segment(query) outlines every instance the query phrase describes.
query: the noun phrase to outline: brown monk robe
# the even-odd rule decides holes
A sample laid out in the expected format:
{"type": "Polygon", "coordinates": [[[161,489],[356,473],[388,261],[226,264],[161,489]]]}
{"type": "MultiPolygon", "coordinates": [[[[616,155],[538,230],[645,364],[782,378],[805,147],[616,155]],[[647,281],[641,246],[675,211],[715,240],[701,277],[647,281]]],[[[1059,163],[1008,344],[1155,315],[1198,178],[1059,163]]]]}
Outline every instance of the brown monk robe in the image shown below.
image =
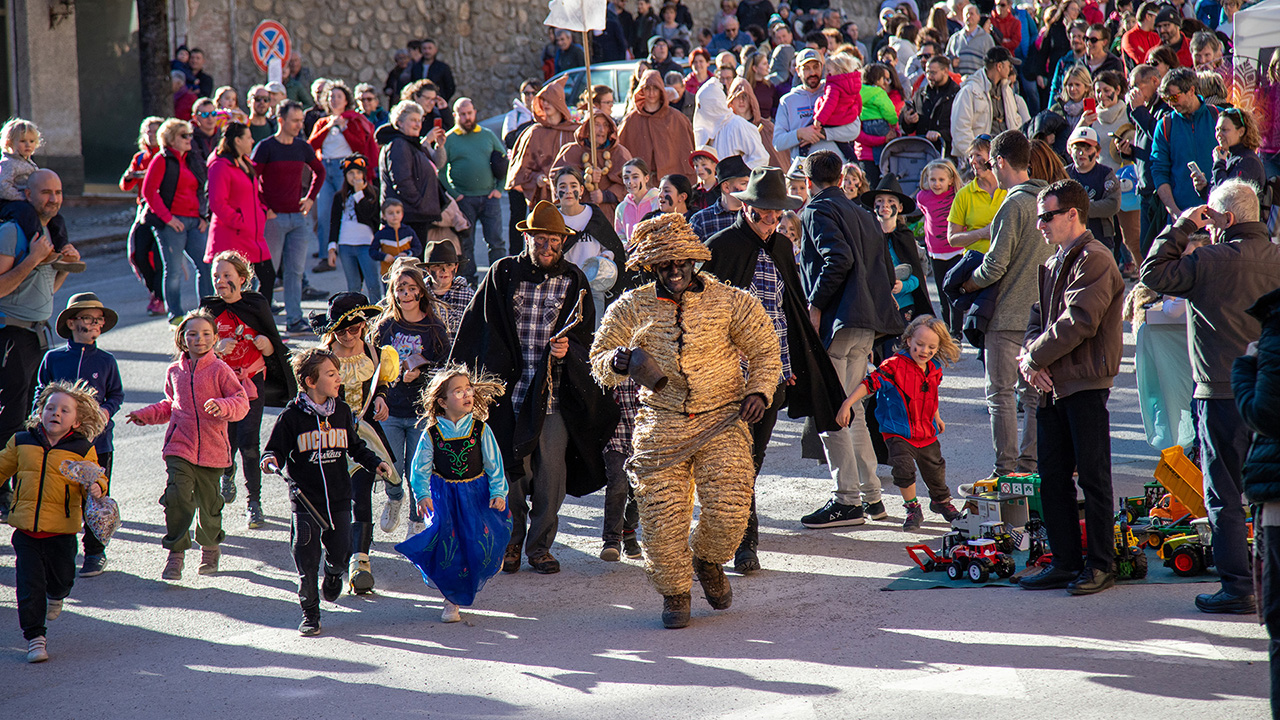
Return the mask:
{"type": "Polygon", "coordinates": [[[599,185],[595,184],[593,176],[587,171],[590,160],[589,124],[584,120],[575,133],[575,142],[564,145],[560,150],[552,165],[553,171],[562,167],[572,167],[582,171],[587,181],[583,202],[596,205],[609,218],[613,218],[615,208],[627,194],[621,178],[623,165],[631,159],[632,155],[627,148],[619,143],[617,126],[609,115],[600,111],[595,111],[595,131],[597,136],[595,169],[601,173],[599,185]]]}
{"type": "Polygon", "coordinates": [[[759,129],[762,142],[770,157],[769,165],[785,170],[791,165],[787,155],[776,150],[773,144],[774,123],[762,114],[757,97],[748,83],[743,78],[739,77],[732,82],[728,95],[728,104],[731,111],[749,121],[759,129]]]}
{"type": "Polygon", "coordinates": [[[694,149],[694,136],[691,122],[685,115],[669,106],[661,74],[651,69],[644,74],[633,98],[634,109],[624,117],[619,133],[620,143],[630,151],[633,157],[643,158],[650,170],[650,178],[655,181],[668,174],[687,174],[687,158],[694,149]]]}
{"type": "Polygon", "coordinates": [[[551,203],[553,196],[548,181],[555,157],[566,143],[572,142],[578,125],[572,121],[565,98],[566,76],[543,87],[528,105],[536,121],[521,134],[510,156],[509,169],[505,185],[506,190],[518,189],[524,194],[530,207],[536,206],[537,202],[545,200],[551,203]]]}

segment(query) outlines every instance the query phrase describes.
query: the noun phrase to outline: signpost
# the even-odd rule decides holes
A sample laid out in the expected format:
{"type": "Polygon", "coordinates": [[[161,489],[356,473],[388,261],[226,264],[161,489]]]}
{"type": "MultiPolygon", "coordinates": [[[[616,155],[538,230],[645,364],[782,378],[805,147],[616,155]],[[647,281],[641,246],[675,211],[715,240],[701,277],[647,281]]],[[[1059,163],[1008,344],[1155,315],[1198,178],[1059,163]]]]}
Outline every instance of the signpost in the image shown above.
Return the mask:
{"type": "Polygon", "coordinates": [[[267,72],[274,59],[282,68],[289,58],[291,51],[291,39],[288,33],[280,23],[274,20],[265,20],[258,25],[253,34],[251,42],[251,48],[254,61],[261,71],[267,72]]]}

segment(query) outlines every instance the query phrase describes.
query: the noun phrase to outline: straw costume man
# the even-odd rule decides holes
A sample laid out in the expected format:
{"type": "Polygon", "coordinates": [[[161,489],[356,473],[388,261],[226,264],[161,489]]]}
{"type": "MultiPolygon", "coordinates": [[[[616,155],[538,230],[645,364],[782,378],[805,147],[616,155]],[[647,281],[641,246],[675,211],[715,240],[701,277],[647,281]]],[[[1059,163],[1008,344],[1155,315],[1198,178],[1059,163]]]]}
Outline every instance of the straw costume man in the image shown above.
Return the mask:
{"type": "Polygon", "coordinates": [[[680,215],[669,213],[639,224],[628,269],[646,269],[658,280],[627,292],[608,309],[589,352],[594,375],[603,386],[617,386],[631,373],[642,386],[629,468],[640,512],[649,577],[664,599],[663,624],[672,629],[689,624],[691,578],[695,572],[712,607],[723,610],[731,605],[732,591],[721,565],[732,558],[743,535],[751,505],[754,471],[749,424],[759,420],[771,402],[781,371],[780,346],[772,323],[757,298],[694,269],[694,262],[710,260],[711,254],[680,215]],[[661,389],[640,374],[655,367],[668,381],[661,389]],[[695,489],[702,509],[698,526],[690,536],[695,489]],[[641,349],[653,362],[648,364],[634,349],[641,349]],[[747,361],[746,379],[741,369],[741,358],[747,361]]]}

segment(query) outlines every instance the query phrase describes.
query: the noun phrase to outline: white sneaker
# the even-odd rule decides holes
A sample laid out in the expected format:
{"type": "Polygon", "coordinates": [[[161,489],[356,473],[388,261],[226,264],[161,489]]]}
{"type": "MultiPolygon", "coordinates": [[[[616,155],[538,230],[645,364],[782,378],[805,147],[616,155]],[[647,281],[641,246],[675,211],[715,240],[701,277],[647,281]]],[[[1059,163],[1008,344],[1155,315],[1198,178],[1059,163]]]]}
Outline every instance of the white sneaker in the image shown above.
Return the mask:
{"type": "Polygon", "coordinates": [[[59,617],[63,609],[63,605],[64,601],[61,599],[47,599],[47,610],[46,617],[47,621],[54,621],[59,617]]]}
{"type": "Polygon", "coordinates": [[[459,606],[446,600],[444,603],[444,607],[441,616],[441,622],[448,623],[459,622],[461,619],[459,608],[459,606]]]}
{"type": "Polygon", "coordinates": [[[418,521],[410,521],[407,526],[405,539],[407,540],[417,535],[425,530],[425,523],[418,521]]]}
{"type": "Polygon", "coordinates": [[[47,661],[49,657],[47,650],[47,643],[45,635],[30,640],[27,658],[27,662],[32,663],[37,663],[47,661]]]}
{"type": "Polygon", "coordinates": [[[390,533],[395,531],[398,527],[401,521],[401,513],[404,502],[403,498],[396,500],[388,498],[384,506],[380,521],[380,527],[384,533],[390,533]]]}

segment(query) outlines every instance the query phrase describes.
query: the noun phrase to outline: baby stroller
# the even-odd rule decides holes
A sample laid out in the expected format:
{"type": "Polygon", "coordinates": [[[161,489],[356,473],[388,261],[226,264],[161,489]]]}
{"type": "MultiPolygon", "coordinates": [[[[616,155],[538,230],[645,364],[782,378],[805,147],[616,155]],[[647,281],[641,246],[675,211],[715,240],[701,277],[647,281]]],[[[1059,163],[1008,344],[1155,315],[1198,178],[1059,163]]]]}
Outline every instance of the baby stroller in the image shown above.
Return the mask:
{"type": "Polygon", "coordinates": [[[919,178],[923,169],[928,163],[941,157],[940,151],[926,138],[918,136],[901,136],[890,141],[882,147],[879,164],[882,175],[892,173],[897,176],[903,192],[911,197],[919,191],[919,178]]]}

